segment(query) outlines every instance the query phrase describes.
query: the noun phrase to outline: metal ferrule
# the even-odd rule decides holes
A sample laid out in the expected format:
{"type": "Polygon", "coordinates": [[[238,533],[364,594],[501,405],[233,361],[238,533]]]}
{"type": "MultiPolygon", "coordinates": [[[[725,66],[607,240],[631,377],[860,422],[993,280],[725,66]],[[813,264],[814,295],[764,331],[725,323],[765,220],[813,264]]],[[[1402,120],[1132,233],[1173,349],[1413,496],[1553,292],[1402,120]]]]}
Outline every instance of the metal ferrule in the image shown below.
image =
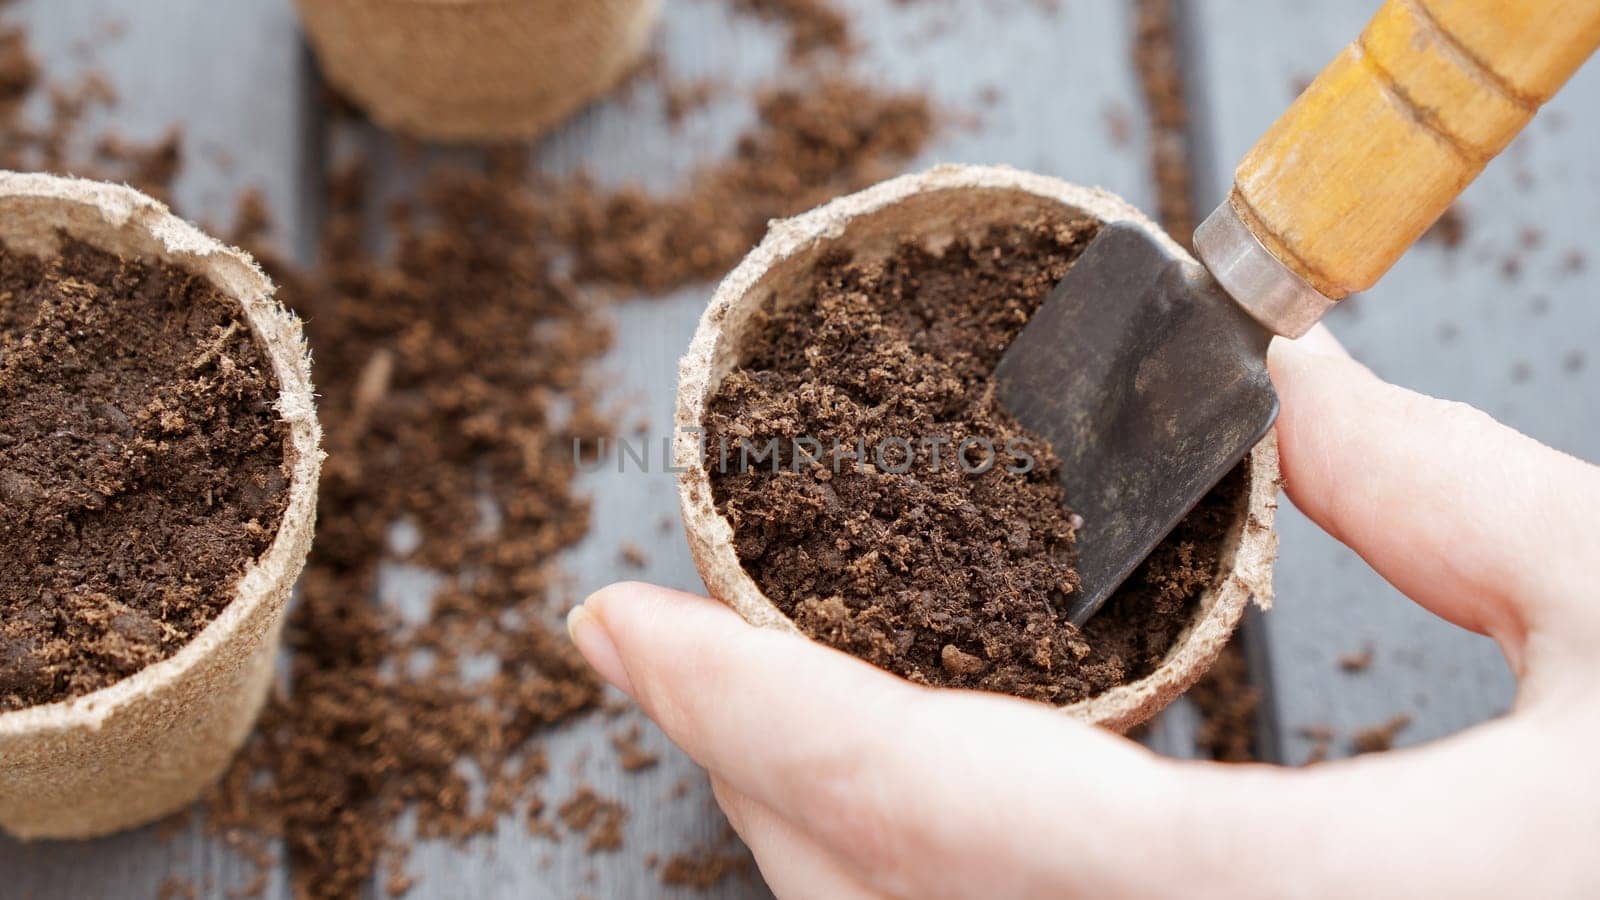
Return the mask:
{"type": "Polygon", "coordinates": [[[1269,252],[1240,219],[1230,203],[1225,200],[1195,229],[1194,240],[1196,253],[1215,279],[1240,307],[1263,326],[1282,337],[1298,338],[1311,329],[1336,302],[1318,291],[1269,252]]]}

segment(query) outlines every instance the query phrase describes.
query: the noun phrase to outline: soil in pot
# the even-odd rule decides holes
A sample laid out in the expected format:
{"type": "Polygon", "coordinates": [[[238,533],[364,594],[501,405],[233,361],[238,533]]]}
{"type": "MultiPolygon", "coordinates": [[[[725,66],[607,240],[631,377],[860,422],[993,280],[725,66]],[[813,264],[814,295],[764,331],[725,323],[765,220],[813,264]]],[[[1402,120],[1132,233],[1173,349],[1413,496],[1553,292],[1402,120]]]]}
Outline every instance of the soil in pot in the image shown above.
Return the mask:
{"type": "Polygon", "coordinates": [[[990,375],[1002,352],[1094,235],[1096,222],[1062,216],[991,228],[980,238],[933,249],[906,242],[880,262],[860,263],[838,253],[823,257],[802,297],[769,297],[740,363],[721,383],[706,416],[706,459],[717,509],[733,526],[737,557],[761,590],[809,636],[920,683],[996,691],[1055,704],[1075,702],[1153,672],[1193,616],[1201,593],[1218,576],[1221,546],[1245,482],[1242,465],[1192,513],[1082,631],[1066,621],[1067,597],[1078,585],[1073,553],[1079,524],[1058,481],[1059,462],[1045,441],[1022,428],[995,400],[990,375]]]}
{"type": "Polygon", "coordinates": [[[288,502],[284,465],[287,430],[274,411],[277,382],[239,306],[205,279],[164,263],[132,261],[65,237],[58,256],[43,259],[0,246],[0,712],[60,701],[101,689],[175,653],[222,611],[245,568],[271,545],[288,502]]]}

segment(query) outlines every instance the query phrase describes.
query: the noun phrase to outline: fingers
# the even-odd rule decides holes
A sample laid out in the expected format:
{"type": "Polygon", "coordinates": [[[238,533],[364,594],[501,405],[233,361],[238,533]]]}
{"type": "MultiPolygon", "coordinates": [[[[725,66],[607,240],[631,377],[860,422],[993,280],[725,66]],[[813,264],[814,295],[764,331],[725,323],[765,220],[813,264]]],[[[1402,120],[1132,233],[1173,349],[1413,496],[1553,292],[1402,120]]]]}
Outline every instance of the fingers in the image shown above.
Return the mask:
{"type": "Polygon", "coordinates": [[[831,852],[819,846],[807,835],[766,807],[748,798],[720,779],[713,777],[712,786],[718,803],[737,832],[755,857],[763,879],[780,900],[823,898],[827,900],[869,900],[881,896],[867,889],[837,865],[831,852]]]}
{"type": "Polygon", "coordinates": [[[1290,499],[1319,525],[1352,548],[1401,591],[1452,622],[1495,637],[1520,668],[1518,656],[1528,630],[1538,628],[1551,640],[1572,639],[1591,649],[1600,629],[1600,607],[1587,602],[1593,561],[1600,558],[1600,541],[1590,519],[1600,504],[1600,470],[1520,435],[1466,405],[1437,400],[1387,384],[1348,357],[1322,328],[1298,342],[1275,341],[1269,361],[1283,406],[1278,426],[1282,466],[1290,499]]]}
{"type": "Polygon", "coordinates": [[[773,877],[803,889],[813,864],[819,877],[890,897],[1196,895],[1201,889],[1221,896],[1562,895],[1574,876],[1600,881],[1600,865],[1575,866],[1600,828],[1600,779],[1589,760],[1600,724],[1549,703],[1426,748],[1319,767],[1308,772],[1163,761],[1131,744],[1035,704],[966,692],[917,688],[861,662],[798,637],[751,627],[712,601],[642,585],[617,585],[589,598],[574,630],[580,648],[589,656],[601,645],[619,661],[633,694],[678,744],[715,773],[719,795],[773,877]],[[784,856],[786,841],[804,851],[784,856]],[[1567,779],[1552,787],[1550,772],[1567,779]]]}
{"type": "Polygon", "coordinates": [[[1171,796],[1170,782],[1152,756],[1131,743],[1030,704],[994,696],[919,688],[853,658],[792,635],[750,627],[725,607],[705,599],[643,585],[616,585],[586,600],[573,634],[585,655],[620,659],[632,694],[678,745],[739,793],[766,807],[839,856],[841,866],[869,888],[893,896],[942,896],[1059,894],[1065,886],[1088,890],[1166,876],[1162,861],[1145,859],[1126,833],[1160,838],[1171,796]]]}

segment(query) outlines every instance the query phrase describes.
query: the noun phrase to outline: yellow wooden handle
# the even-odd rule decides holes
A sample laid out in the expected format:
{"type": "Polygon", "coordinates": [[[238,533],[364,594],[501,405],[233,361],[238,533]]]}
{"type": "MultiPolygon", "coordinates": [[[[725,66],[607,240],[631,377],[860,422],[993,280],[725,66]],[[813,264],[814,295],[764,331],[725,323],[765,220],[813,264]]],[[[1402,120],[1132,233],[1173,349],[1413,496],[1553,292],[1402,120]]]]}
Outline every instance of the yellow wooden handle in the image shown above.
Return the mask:
{"type": "Polygon", "coordinates": [[[1600,44],[1600,0],[1388,0],[1364,30],[1319,76],[1241,161],[1230,200],[1239,217],[1271,253],[1328,297],[1336,300],[1374,285],[1600,44]]]}

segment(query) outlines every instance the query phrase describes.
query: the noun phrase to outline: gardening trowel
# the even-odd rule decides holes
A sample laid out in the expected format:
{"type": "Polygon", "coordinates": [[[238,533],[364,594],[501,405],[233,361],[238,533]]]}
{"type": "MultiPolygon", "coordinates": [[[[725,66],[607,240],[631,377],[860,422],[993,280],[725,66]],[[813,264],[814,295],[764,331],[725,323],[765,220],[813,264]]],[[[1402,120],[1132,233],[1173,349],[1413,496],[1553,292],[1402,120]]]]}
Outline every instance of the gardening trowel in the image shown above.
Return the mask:
{"type": "Polygon", "coordinates": [[[1169,532],[1271,428],[1279,406],[1265,363],[1272,336],[1301,337],[1340,299],[1374,284],[1600,44],[1600,0],[1388,0],[1364,30],[1314,81],[1241,161],[1229,197],[1195,230],[1194,245],[1201,267],[1132,224],[1106,224],[1007,351],[997,369],[1000,400],[1023,424],[1051,441],[1060,458],[1068,502],[1084,519],[1078,546],[1081,587],[1071,598],[1070,619],[1082,625],[1169,532]]]}

